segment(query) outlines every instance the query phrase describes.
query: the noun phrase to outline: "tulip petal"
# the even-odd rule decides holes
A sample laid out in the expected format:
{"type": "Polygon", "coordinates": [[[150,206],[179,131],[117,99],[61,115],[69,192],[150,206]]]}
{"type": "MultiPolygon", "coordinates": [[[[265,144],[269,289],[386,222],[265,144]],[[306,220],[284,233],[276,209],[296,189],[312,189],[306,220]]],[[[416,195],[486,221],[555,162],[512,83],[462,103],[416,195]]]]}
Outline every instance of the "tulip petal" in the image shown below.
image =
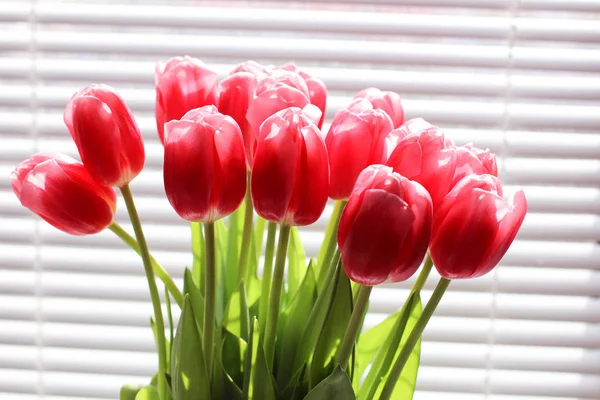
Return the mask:
{"type": "MultiPolygon", "coordinates": [[[[301,144],[301,138],[296,129],[296,123],[291,123],[285,119],[283,114],[277,113],[269,118],[261,125],[260,134],[262,138],[257,147],[252,171],[251,188],[253,203],[257,213],[266,219],[274,221],[282,221],[291,200],[297,177],[301,144]]],[[[294,112],[290,110],[285,112],[294,112]]]]}
{"type": "Polygon", "coordinates": [[[94,178],[104,185],[112,186],[121,180],[121,149],[122,143],[119,128],[115,121],[115,115],[108,105],[96,97],[83,96],[75,99],[73,103],[73,130],[82,160],[94,178]]]}
{"type": "MultiPolygon", "coordinates": [[[[28,174],[21,188],[21,201],[23,205],[57,228],[73,235],[81,235],[97,233],[105,228],[112,222],[114,210],[105,200],[102,196],[97,195],[98,184],[92,182],[92,186],[82,186],[70,177],[61,167],[56,160],[50,159],[39,164],[28,174]]],[[[79,164],[80,174],[87,174],[83,166],[79,164]]]]}
{"type": "Polygon", "coordinates": [[[295,183],[296,187],[288,211],[292,216],[293,225],[303,226],[314,223],[322,213],[326,205],[329,191],[329,168],[326,148],[320,132],[316,126],[306,121],[308,125],[302,128],[303,140],[304,144],[299,175],[295,183]]]}
{"type": "Polygon", "coordinates": [[[232,118],[227,117],[216,127],[214,139],[219,165],[219,178],[215,180],[215,184],[219,185],[219,189],[213,192],[212,204],[216,204],[216,214],[214,219],[219,219],[234,212],[241,203],[244,197],[246,190],[246,161],[241,133],[238,126],[232,118]]]}
{"type": "Polygon", "coordinates": [[[399,254],[399,259],[395,267],[391,272],[388,280],[391,282],[399,282],[407,280],[416,272],[424,258],[430,241],[432,225],[432,214],[433,210],[431,198],[425,188],[415,182],[405,180],[404,184],[406,195],[406,202],[409,204],[415,218],[412,224],[410,232],[402,243],[399,254]]]}
{"type": "Polygon", "coordinates": [[[165,125],[166,133],[164,167],[164,181],[167,198],[177,213],[184,219],[188,221],[204,221],[209,213],[211,200],[215,177],[215,166],[217,161],[215,155],[215,148],[212,132],[202,124],[185,120],[183,121],[171,121],[165,125]]]}
{"type": "Polygon", "coordinates": [[[331,177],[330,188],[330,197],[334,199],[344,199],[348,197],[360,173],[369,163],[369,152],[364,150],[370,148],[372,138],[367,127],[359,117],[344,110],[336,118],[329,131],[326,138],[326,142],[329,156],[329,161],[331,177]]]}
{"type": "Polygon", "coordinates": [[[437,230],[433,232],[433,238],[430,248],[430,253],[435,266],[443,277],[450,279],[468,278],[479,276],[479,269],[487,254],[489,248],[493,243],[498,231],[498,222],[496,218],[497,207],[502,203],[503,199],[492,193],[477,188],[472,190],[463,191],[453,206],[448,212],[441,223],[433,223],[437,230]]]}
{"type": "Polygon", "coordinates": [[[512,201],[512,206],[507,210],[505,215],[500,221],[497,235],[493,244],[489,249],[487,256],[487,260],[483,262],[481,270],[482,273],[478,276],[483,275],[495,267],[503,257],[514,240],[524,220],[527,210],[527,201],[523,191],[519,190],[515,195],[512,201]]]}
{"type": "Polygon", "coordinates": [[[387,279],[399,256],[400,244],[406,237],[414,220],[415,216],[406,203],[400,198],[383,190],[376,189],[366,191],[360,208],[349,230],[344,246],[341,250],[344,268],[349,278],[363,285],[375,285],[383,282],[387,279]]]}

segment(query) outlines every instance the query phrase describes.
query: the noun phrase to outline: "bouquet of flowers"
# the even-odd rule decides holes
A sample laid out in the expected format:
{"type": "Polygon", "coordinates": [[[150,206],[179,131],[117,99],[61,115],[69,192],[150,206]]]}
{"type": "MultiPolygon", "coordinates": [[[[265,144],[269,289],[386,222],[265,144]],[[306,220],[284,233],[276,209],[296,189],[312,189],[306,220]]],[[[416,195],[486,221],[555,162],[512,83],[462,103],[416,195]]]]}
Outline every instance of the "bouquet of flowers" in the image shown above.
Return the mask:
{"type": "Polygon", "coordinates": [[[79,151],[81,162],[60,154],[37,153],[17,166],[11,176],[13,191],[25,206],[56,228],[73,235],[91,235],[108,228],[140,255],[148,283],[154,314],[151,320],[158,356],[157,373],[146,386],[124,385],[120,399],[140,400],[229,399],[283,400],[412,399],[417,375],[421,335],[452,279],[476,278],[493,270],[508,249],[524,220],[527,204],[523,191],[517,191],[510,201],[504,200],[494,154],[469,145],[457,147],[440,129],[419,118],[406,121],[398,94],[370,88],[357,93],[347,106],[336,113],[326,135],[322,133],[327,97],[325,84],[293,65],[263,66],[251,61],[240,64],[224,80],[197,59],[180,56],[156,67],[156,118],[159,137],[164,147],[164,187],[169,202],[180,217],[191,224],[193,265],[184,271],[183,288],[179,288],[148,248],[129,184],[142,171],[146,157],[142,137],[129,107],[112,87],[93,84],[75,93],[66,106],[64,121],[79,151]],[[398,300],[398,310],[377,326],[362,330],[372,288],[382,283],[406,281],[424,264],[407,298],[398,300]],[[297,227],[316,223],[331,198],[333,209],[317,259],[307,260],[297,227]],[[134,236],[114,221],[117,187],[122,194],[131,220],[134,236]],[[442,277],[423,308],[420,293],[434,265],[442,277]],[[165,315],[156,276],[164,285],[165,315]]]}

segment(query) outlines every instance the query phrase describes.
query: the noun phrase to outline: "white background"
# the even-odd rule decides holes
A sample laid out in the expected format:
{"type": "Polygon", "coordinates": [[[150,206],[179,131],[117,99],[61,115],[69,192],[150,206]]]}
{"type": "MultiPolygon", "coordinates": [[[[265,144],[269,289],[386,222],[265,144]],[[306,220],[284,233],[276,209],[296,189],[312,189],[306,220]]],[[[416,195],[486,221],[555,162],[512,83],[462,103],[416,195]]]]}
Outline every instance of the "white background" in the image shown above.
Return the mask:
{"type": "MultiPolygon", "coordinates": [[[[117,88],[132,107],[147,144],[147,167],[133,185],[152,252],[179,281],[185,266],[190,264],[188,226],[168,207],[162,183],[162,149],[155,133],[153,74],[155,62],[185,53],[202,59],[224,75],[236,64],[249,58],[266,64],[294,61],[325,81],[330,90],[328,120],[358,90],[372,86],[401,93],[408,118],[421,116],[442,127],[459,145],[470,141],[498,152],[501,178],[510,190],[524,186],[531,207],[518,239],[495,272],[477,280],[454,282],[426,331],[416,400],[555,400],[600,399],[600,115],[600,0],[405,0],[304,2],[210,1],[102,1],[0,0],[0,178],[0,258],[0,399],[35,399],[116,398],[122,382],[145,382],[156,366],[148,320],[151,310],[140,260],[108,232],[85,238],[69,237],[30,215],[17,201],[6,178],[14,166],[35,151],[60,151],[77,156],[61,118],[64,105],[74,90],[91,83],[107,83],[117,88]]],[[[374,289],[369,325],[401,306],[411,282],[374,289]]],[[[315,256],[330,207],[321,221],[302,232],[308,255],[315,256]]],[[[119,202],[118,221],[126,224],[124,203],[119,202]]]]}

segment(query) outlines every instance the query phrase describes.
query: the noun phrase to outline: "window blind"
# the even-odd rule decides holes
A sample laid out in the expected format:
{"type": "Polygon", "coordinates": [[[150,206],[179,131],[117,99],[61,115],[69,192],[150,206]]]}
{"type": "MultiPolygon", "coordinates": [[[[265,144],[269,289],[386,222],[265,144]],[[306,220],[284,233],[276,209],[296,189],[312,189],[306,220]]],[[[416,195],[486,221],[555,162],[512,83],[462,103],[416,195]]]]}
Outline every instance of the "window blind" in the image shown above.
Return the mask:
{"type": "MultiPolygon", "coordinates": [[[[415,400],[567,400],[600,398],[600,74],[600,0],[419,0],[249,1],[107,1],[3,0],[0,8],[0,177],[0,240],[0,398],[10,400],[116,398],[121,383],[147,381],[156,364],[149,319],[151,307],[139,258],[108,232],[84,238],[69,237],[34,217],[18,203],[6,178],[14,165],[35,151],[58,151],[77,156],[61,117],[67,100],[78,88],[91,83],[109,83],[122,93],[134,112],[147,146],[146,170],[132,184],[152,252],[179,282],[185,266],[191,264],[189,227],[169,207],[162,184],[162,148],[155,133],[153,73],[155,62],[185,53],[200,58],[223,75],[244,59],[279,64],[293,60],[326,83],[330,92],[327,121],[360,89],[372,86],[401,93],[408,118],[423,117],[442,128],[460,145],[471,141],[498,153],[500,174],[508,189],[524,187],[531,209],[517,239],[499,267],[483,278],[453,282],[425,334],[415,400]]],[[[371,326],[401,306],[413,281],[375,288],[366,325],[371,326]]],[[[301,232],[309,256],[315,256],[323,236],[326,217],[301,232]]],[[[124,204],[119,200],[117,221],[128,224],[124,204]]]]}

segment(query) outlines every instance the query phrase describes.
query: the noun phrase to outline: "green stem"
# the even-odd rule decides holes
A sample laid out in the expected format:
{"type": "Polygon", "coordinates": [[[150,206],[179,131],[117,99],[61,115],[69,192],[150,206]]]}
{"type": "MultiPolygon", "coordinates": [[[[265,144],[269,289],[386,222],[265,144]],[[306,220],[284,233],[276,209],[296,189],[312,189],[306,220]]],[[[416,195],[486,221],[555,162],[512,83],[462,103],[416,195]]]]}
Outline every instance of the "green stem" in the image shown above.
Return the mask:
{"type": "Polygon", "coordinates": [[[411,291],[416,293],[420,292],[423,288],[430,273],[433,267],[433,263],[431,258],[428,253],[424,262],[423,267],[416,281],[415,282],[411,291]]]}
{"type": "Polygon", "coordinates": [[[380,400],[390,400],[397,382],[408,359],[431,317],[449,285],[451,281],[442,277],[436,287],[410,334],[392,368],[381,393],[380,400]]]}
{"type": "Polygon", "coordinates": [[[345,200],[339,200],[334,202],[334,208],[326,230],[324,241],[319,252],[318,259],[319,273],[317,281],[321,286],[329,270],[330,269],[335,269],[336,265],[331,263],[334,253],[337,248],[337,232],[342,211],[347,201],[345,200]]]}
{"type": "Polygon", "coordinates": [[[265,331],[265,340],[264,342],[267,365],[270,371],[272,369],[274,354],[277,326],[281,297],[283,286],[285,266],[286,259],[291,227],[286,225],[281,225],[277,250],[275,264],[269,301],[269,305],[266,323],[267,327],[265,331]]]}
{"type": "Polygon", "coordinates": [[[139,246],[151,297],[156,325],[157,346],[159,363],[157,384],[160,400],[167,399],[166,361],[165,327],[162,313],[161,304],[153,269],[152,261],[136,208],[131,191],[128,184],[120,188],[127,207],[128,212],[139,246]]]}
{"type": "Polygon", "coordinates": [[[364,315],[367,311],[369,298],[372,290],[372,286],[367,286],[361,285],[359,290],[357,299],[348,325],[340,347],[338,361],[342,368],[345,369],[352,353],[364,315]]]}
{"type": "Polygon", "coordinates": [[[212,371],[212,366],[215,319],[216,291],[215,243],[215,237],[214,222],[204,223],[206,254],[205,291],[205,305],[203,327],[203,340],[204,338],[203,348],[207,367],[212,371]]]}
{"type": "Polygon", "coordinates": [[[264,337],[266,326],[265,324],[269,305],[269,294],[271,286],[274,251],[277,226],[278,225],[274,222],[269,221],[265,251],[265,256],[261,289],[261,295],[259,305],[259,317],[261,318],[260,331],[260,337],[264,337]]]}
{"type": "MultiPolygon", "coordinates": [[[[151,256],[150,257],[153,271],[156,275],[165,285],[167,289],[181,309],[183,306],[183,294],[176,285],[167,271],[151,256]]],[[[126,244],[131,248],[139,255],[141,256],[140,248],[137,241],[117,223],[113,222],[108,228],[114,233],[126,244]]]]}
{"type": "Polygon", "coordinates": [[[250,174],[248,171],[247,178],[247,186],[244,203],[245,204],[244,219],[241,248],[240,253],[237,286],[243,281],[241,280],[247,281],[248,267],[250,251],[251,239],[253,224],[253,209],[250,188],[250,174]]]}

